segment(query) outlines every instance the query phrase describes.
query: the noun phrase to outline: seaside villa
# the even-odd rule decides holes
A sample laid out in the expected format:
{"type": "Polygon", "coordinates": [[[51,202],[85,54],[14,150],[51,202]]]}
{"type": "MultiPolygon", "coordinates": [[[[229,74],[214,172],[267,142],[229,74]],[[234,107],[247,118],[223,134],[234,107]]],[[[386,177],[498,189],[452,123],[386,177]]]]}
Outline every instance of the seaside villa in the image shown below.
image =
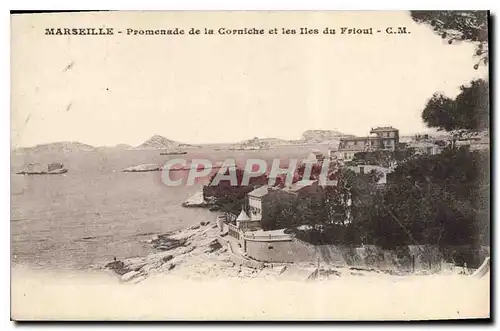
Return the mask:
{"type": "MultiPolygon", "coordinates": [[[[372,128],[370,132],[371,136],[359,137],[341,138],[339,143],[338,150],[335,155],[339,160],[349,161],[353,159],[356,153],[366,151],[385,150],[394,151],[398,148],[399,142],[399,130],[392,127],[375,127],[377,128],[372,128]]],[[[331,156],[333,153],[329,152],[331,156]]]]}

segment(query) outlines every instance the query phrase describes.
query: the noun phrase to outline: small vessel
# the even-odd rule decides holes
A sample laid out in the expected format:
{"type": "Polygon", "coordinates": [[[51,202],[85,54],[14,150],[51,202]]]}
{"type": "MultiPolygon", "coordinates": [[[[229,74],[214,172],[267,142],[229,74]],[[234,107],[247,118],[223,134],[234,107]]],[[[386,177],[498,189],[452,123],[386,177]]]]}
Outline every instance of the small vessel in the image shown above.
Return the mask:
{"type": "Polygon", "coordinates": [[[17,174],[28,175],[46,175],[63,174],[68,172],[68,169],[64,167],[63,163],[51,163],[45,166],[39,163],[32,163],[28,165],[27,169],[17,172],[17,174]]]}
{"type": "Polygon", "coordinates": [[[188,153],[186,151],[178,150],[168,150],[161,152],[160,155],[183,155],[188,153]]]}

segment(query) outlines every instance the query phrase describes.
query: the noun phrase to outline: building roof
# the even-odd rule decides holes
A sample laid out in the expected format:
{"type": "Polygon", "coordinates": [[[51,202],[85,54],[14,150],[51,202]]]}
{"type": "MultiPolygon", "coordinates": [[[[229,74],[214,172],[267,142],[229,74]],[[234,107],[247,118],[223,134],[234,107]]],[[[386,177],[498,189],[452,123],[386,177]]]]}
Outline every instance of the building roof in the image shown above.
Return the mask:
{"type": "Polygon", "coordinates": [[[282,189],[283,191],[292,193],[296,193],[305,188],[311,186],[317,182],[317,180],[311,180],[306,184],[308,185],[305,185],[299,181],[290,185],[286,186],[282,189]]]}
{"type": "Polygon", "coordinates": [[[268,194],[268,189],[267,185],[264,185],[248,193],[249,196],[256,197],[262,197],[268,194]]]}
{"type": "Polygon", "coordinates": [[[376,136],[361,136],[363,137],[358,137],[340,138],[341,143],[342,142],[347,141],[358,141],[375,140],[379,140],[386,139],[388,138],[383,138],[376,136]]]}
{"type": "Polygon", "coordinates": [[[389,126],[387,127],[380,127],[372,128],[370,132],[385,132],[398,131],[398,129],[391,127],[393,126],[389,126]]]}
{"type": "Polygon", "coordinates": [[[243,209],[242,209],[240,213],[236,219],[236,221],[249,221],[250,219],[249,217],[243,209]]]}

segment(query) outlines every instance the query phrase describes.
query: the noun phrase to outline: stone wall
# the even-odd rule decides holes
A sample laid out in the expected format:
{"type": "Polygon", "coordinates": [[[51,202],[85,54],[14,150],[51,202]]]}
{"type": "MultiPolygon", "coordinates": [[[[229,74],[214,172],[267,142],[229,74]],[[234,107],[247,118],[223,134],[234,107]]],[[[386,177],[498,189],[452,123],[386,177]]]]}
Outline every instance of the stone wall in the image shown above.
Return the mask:
{"type": "MultiPolygon", "coordinates": [[[[292,240],[254,241],[246,239],[244,245],[247,256],[258,261],[267,262],[305,262],[316,263],[319,259],[321,263],[332,265],[371,268],[379,270],[420,271],[424,270],[429,271],[438,271],[442,269],[444,262],[447,262],[439,248],[435,246],[423,245],[417,246],[415,245],[403,246],[393,250],[387,250],[374,245],[365,245],[362,247],[354,247],[330,245],[313,245],[303,241],[293,238],[292,240]]],[[[481,250],[485,252],[486,248],[481,250]]]]}
{"type": "Polygon", "coordinates": [[[274,262],[316,262],[319,257],[321,261],[333,264],[337,264],[342,265],[346,263],[337,247],[324,245],[318,246],[311,245],[296,239],[290,240],[255,241],[246,239],[246,250],[247,256],[259,261],[274,262]]]}

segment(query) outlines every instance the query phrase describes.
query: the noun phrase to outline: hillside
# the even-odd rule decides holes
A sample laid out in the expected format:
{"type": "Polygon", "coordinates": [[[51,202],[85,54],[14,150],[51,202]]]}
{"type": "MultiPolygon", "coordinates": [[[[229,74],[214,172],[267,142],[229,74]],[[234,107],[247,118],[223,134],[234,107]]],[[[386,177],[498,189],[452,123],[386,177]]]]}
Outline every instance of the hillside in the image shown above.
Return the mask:
{"type": "Polygon", "coordinates": [[[77,142],[55,142],[57,143],[42,144],[31,147],[24,147],[15,149],[13,152],[20,153],[47,153],[62,152],[64,153],[82,151],[91,151],[95,149],[93,146],[77,142]]]}
{"type": "Polygon", "coordinates": [[[146,141],[140,145],[135,148],[138,149],[173,149],[187,147],[192,147],[192,145],[181,143],[171,140],[159,135],[154,135],[154,136],[150,138],[146,141]]]}
{"type": "Polygon", "coordinates": [[[302,135],[301,142],[311,144],[334,143],[338,142],[341,138],[352,137],[352,135],[347,135],[335,130],[306,130],[302,135]]]}
{"type": "Polygon", "coordinates": [[[268,148],[272,146],[277,145],[290,144],[291,142],[289,141],[277,138],[262,138],[254,137],[254,138],[238,142],[236,145],[237,147],[244,148],[254,147],[255,148],[268,148]]]}
{"type": "Polygon", "coordinates": [[[122,151],[134,148],[131,145],[127,144],[118,144],[114,146],[104,146],[96,147],[95,150],[100,151],[108,151],[115,150],[122,151]]]}

